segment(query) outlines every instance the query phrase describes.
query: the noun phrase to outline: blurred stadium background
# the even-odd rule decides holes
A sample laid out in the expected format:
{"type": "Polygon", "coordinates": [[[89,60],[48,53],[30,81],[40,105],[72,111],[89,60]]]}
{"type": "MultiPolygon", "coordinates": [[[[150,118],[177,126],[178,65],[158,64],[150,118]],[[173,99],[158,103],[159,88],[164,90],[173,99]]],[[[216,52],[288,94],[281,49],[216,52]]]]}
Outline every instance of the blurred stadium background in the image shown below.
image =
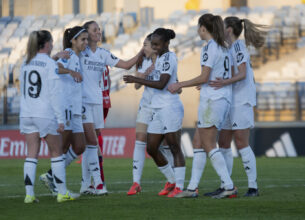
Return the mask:
{"type": "MultiPolygon", "coordinates": [[[[256,128],[252,130],[251,144],[257,156],[264,155],[271,157],[293,157],[305,154],[304,142],[305,126],[305,1],[298,0],[184,0],[51,0],[0,0],[0,136],[1,140],[0,151],[0,158],[24,157],[26,151],[24,142],[18,131],[20,95],[18,81],[20,66],[25,55],[26,45],[30,31],[41,29],[49,29],[54,37],[54,46],[53,53],[62,50],[62,36],[65,28],[80,25],[89,20],[96,20],[102,28],[103,38],[102,46],[120,58],[125,59],[132,57],[141,47],[145,36],[160,26],[174,29],[177,35],[175,39],[171,41],[171,49],[177,53],[179,60],[178,75],[180,80],[188,79],[200,73],[199,56],[200,49],[204,44],[197,35],[197,22],[200,15],[209,12],[225,17],[231,15],[249,19],[254,22],[270,26],[264,47],[259,50],[249,48],[257,86],[257,105],[255,109],[256,128]]],[[[123,74],[132,74],[132,70],[128,72],[113,68],[110,73],[112,82],[111,89],[111,95],[112,107],[106,125],[105,136],[112,148],[105,152],[108,157],[132,157],[135,121],[138,105],[143,90],[137,91],[130,85],[126,86],[122,80],[123,74]],[[125,148],[124,156],[116,153],[125,148]]],[[[183,90],[181,96],[185,109],[182,142],[186,156],[192,156],[191,141],[197,116],[197,108],[199,101],[199,92],[193,88],[183,90]]]]}

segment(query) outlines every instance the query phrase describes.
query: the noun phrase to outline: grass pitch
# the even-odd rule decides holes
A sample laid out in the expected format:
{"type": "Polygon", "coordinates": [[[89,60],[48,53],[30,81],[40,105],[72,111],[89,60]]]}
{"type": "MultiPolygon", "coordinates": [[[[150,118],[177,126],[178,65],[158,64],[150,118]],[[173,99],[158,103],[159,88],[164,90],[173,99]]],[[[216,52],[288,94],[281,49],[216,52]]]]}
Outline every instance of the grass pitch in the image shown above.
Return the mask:
{"type": "MultiPolygon", "coordinates": [[[[49,168],[51,161],[41,159],[38,164],[35,187],[36,197],[41,201],[37,204],[23,204],[25,191],[23,181],[23,160],[0,160],[0,219],[32,219],[79,219],[186,219],[305,219],[305,158],[257,158],[258,178],[260,197],[254,198],[244,198],[243,194],[247,191],[247,179],[240,158],[235,159],[232,178],[239,191],[238,198],[218,200],[202,196],[203,193],[216,189],[219,185],[219,180],[209,161],[205,169],[199,188],[200,197],[193,199],[180,199],[161,197],[156,195],[164,185],[165,179],[150,158],[146,160],[142,179],[142,194],[128,197],[126,193],[132,183],[132,159],[105,159],[104,165],[107,188],[111,193],[107,196],[82,196],[79,200],[61,204],[57,203],[55,198],[50,195],[44,186],[39,183],[38,176],[49,168]]],[[[77,193],[80,189],[81,169],[79,164],[73,163],[67,170],[67,184],[69,189],[77,193]]],[[[187,167],[185,188],[190,178],[192,160],[187,158],[187,167]]]]}

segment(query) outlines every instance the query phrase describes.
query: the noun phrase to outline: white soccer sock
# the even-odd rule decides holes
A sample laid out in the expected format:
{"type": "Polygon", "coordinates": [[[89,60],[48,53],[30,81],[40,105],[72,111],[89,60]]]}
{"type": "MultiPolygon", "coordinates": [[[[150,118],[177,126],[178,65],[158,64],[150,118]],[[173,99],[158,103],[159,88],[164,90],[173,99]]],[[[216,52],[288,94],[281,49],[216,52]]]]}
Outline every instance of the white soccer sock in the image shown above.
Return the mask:
{"type": "Polygon", "coordinates": [[[88,154],[86,148],[82,155],[82,185],[86,186],[84,187],[89,187],[91,184],[91,179],[88,163],[88,157],[87,159],[88,154]]]}
{"type": "Polygon", "coordinates": [[[248,146],[240,150],[239,151],[239,152],[241,156],[244,168],[246,172],[248,179],[248,187],[257,189],[257,176],[256,163],[256,159],[254,153],[251,148],[252,147],[248,146]]]}
{"type": "Polygon", "coordinates": [[[165,146],[161,145],[159,148],[160,151],[167,160],[171,166],[172,167],[174,167],[174,160],[173,155],[169,147],[170,146],[165,146]]]}
{"type": "Polygon", "coordinates": [[[55,186],[57,187],[59,193],[64,195],[67,191],[66,186],[66,177],[65,162],[63,158],[63,156],[58,156],[60,157],[51,158],[51,169],[52,169],[55,186]]]}
{"type": "Polygon", "coordinates": [[[230,176],[232,175],[233,163],[233,158],[232,149],[230,148],[222,148],[220,147],[219,149],[223,156],[225,160],[228,171],[230,176]]]}
{"type": "Polygon", "coordinates": [[[214,168],[221,180],[221,182],[223,185],[225,189],[232,189],[233,187],[233,183],[228,172],[225,161],[223,157],[221,152],[216,148],[215,148],[209,152],[209,157],[214,168]]]}
{"type": "Polygon", "coordinates": [[[199,187],[198,186],[203,172],[205,167],[206,161],[206,152],[202,149],[194,149],[194,153],[192,166],[192,170],[191,179],[187,189],[192,190],[194,190],[199,187]]]}
{"type": "Polygon", "coordinates": [[[36,172],[37,162],[38,160],[34,158],[26,158],[25,162],[24,163],[24,178],[26,193],[26,195],[34,196],[34,187],[36,172]]]}
{"type": "Polygon", "coordinates": [[[146,143],[141,141],[136,140],[135,142],[135,146],[133,154],[133,182],[138,182],[136,183],[140,184],[143,168],[144,167],[145,157],[146,143]]]}
{"type": "Polygon", "coordinates": [[[66,154],[65,155],[65,167],[69,166],[73,160],[75,160],[77,158],[77,154],[73,151],[72,146],[68,149],[68,150],[66,154]]]}
{"type": "Polygon", "coordinates": [[[90,175],[93,177],[95,189],[99,184],[103,184],[103,183],[101,179],[100,169],[99,165],[98,152],[97,146],[91,145],[86,145],[87,157],[88,166],[90,171],[90,175]]]}
{"type": "Polygon", "coordinates": [[[176,187],[179,187],[182,191],[184,188],[185,173],[186,167],[175,167],[174,170],[175,177],[176,183],[176,187]]]}
{"type": "Polygon", "coordinates": [[[175,175],[173,170],[169,163],[167,164],[166,165],[162,167],[158,167],[160,171],[164,174],[167,179],[168,182],[172,184],[173,183],[175,183],[175,175]]]}

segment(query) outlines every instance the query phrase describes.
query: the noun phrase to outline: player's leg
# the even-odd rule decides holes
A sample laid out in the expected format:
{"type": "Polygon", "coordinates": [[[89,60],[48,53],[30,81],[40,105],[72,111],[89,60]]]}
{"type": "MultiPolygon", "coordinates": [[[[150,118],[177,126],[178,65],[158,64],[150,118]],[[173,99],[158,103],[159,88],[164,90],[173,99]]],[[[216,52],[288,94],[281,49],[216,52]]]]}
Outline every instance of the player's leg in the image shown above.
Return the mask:
{"type": "Polygon", "coordinates": [[[38,131],[33,133],[25,134],[26,143],[28,147],[28,153],[24,163],[24,180],[26,192],[26,196],[24,200],[25,203],[29,203],[38,202],[38,199],[36,199],[34,191],[35,178],[38,159],[37,160],[38,156],[40,147],[40,139],[38,131]]]}

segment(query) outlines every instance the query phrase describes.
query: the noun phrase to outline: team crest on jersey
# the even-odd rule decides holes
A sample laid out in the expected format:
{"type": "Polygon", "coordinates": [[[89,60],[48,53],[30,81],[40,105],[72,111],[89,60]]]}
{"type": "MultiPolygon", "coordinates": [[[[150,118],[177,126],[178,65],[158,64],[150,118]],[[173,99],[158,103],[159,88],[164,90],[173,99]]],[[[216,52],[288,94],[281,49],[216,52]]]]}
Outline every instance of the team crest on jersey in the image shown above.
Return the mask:
{"type": "Polygon", "coordinates": [[[243,53],[239,52],[237,55],[237,63],[241,62],[242,61],[244,57],[243,53]]]}
{"type": "Polygon", "coordinates": [[[203,58],[203,62],[206,62],[208,59],[208,54],[206,53],[204,53],[203,58]]]}
{"type": "Polygon", "coordinates": [[[163,65],[163,70],[161,71],[168,71],[170,69],[170,65],[169,62],[165,62],[163,65]]]}

